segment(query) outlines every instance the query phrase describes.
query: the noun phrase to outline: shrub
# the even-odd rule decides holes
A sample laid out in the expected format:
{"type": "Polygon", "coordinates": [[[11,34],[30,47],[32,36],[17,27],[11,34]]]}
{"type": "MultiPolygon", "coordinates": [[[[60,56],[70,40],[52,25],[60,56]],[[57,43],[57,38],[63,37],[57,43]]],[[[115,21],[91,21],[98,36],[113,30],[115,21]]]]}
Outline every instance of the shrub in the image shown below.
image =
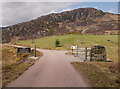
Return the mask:
{"type": "Polygon", "coordinates": [[[59,47],[59,45],[60,43],[58,39],[57,39],[55,43],[55,46],[58,47],[59,47]]]}

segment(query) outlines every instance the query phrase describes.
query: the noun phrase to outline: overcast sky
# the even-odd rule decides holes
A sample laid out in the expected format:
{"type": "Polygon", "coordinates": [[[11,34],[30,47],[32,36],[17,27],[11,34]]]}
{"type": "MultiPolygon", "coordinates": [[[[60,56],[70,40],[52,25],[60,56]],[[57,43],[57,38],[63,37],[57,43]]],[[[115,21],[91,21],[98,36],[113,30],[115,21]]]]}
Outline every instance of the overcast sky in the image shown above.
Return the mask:
{"type": "MultiPolygon", "coordinates": [[[[7,2],[3,2],[2,3],[2,10],[0,10],[0,13],[2,13],[2,18],[1,17],[0,19],[2,19],[2,24],[1,26],[7,26],[23,22],[28,21],[34,19],[43,15],[46,15],[52,13],[56,13],[60,12],[74,9],[84,7],[91,7],[103,10],[104,11],[110,12],[113,13],[118,13],[118,3],[116,2],[110,2],[112,3],[108,2],[107,3],[105,2],[82,2],[82,0],[78,2],[77,1],[75,2],[70,2],[72,3],[68,2],[8,2],[6,1],[8,0],[4,0],[7,2]]],[[[0,4],[1,6],[1,2],[0,4]]]]}

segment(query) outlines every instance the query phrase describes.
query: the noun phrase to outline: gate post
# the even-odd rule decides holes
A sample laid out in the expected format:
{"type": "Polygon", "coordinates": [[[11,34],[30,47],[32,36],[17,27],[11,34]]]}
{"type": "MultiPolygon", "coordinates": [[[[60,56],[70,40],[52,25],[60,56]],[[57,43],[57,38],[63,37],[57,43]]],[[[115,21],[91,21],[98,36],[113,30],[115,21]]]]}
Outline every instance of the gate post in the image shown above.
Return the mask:
{"type": "Polygon", "coordinates": [[[78,57],[78,45],[76,45],[76,57],[78,57]]]}
{"type": "Polygon", "coordinates": [[[85,47],[85,61],[87,61],[87,47],[85,47]]]}
{"type": "Polygon", "coordinates": [[[36,46],[35,44],[34,53],[34,57],[36,57],[36,46]]]}
{"type": "Polygon", "coordinates": [[[75,54],[73,52],[73,48],[70,50],[72,50],[72,54],[71,55],[75,54]]]}

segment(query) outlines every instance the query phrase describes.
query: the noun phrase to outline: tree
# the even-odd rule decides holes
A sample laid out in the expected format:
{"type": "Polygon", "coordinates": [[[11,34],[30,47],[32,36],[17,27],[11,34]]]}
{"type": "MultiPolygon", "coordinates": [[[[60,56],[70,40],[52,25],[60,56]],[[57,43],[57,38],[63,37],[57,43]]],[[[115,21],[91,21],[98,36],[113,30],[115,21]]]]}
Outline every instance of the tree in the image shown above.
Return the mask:
{"type": "Polygon", "coordinates": [[[60,42],[59,42],[58,38],[55,43],[56,47],[59,47],[60,42]]]}

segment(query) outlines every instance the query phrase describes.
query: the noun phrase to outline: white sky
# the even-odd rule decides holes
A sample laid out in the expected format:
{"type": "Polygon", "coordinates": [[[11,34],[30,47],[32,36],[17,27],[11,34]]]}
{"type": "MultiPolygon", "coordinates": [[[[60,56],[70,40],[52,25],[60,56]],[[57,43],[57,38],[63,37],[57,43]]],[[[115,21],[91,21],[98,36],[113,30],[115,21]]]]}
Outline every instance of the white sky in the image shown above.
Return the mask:
{"type": "Polygon", "coordinates": [[[3,2],[81,2],[79,1],[88,2],[119,2],[119,0],[0,0],[3,2]]]}
{"type": "MultiPolygon", "coordinates": [[[[54,12],[58,9],[62,9],[63,11],[70,10],[72,9],[67,8],[74,3],[72,2],[84,2],[82,1],[86,2],[90,1],[92,2],[96,1],[94,2],[105,2],[103,1],[108,2],[106,1],[111,2],[118,2],[118,0],[2,0],[0,4],[0,27],[5,26],[7,26],[23,22],[28,21],[34,19],[43,15],[46,15],[52,12],[54,12]],[[53,2],[55,3],[52,3],[53,2]],[[58,3],[59,2],[61,3],[58,3]]],[[[113,8],[112,10],[111,8],[111,12],[114,12],[113,8]]]]}
{"type": "Polygon", "coordinates": [[[67,3],[69,2],[65,3],[60,3],[56,2],[58,3],[44,2],[45,3],[39,2],[8,2],[10,3],[6,2],[8,3],[4,2],[6,3],[2,3],[2,26],[5,26],[14,24],[30,20],[34,19],[43,15],[51,14],[49,13],[55,10],[60,8],[63,9],[67,8],[68,6],[72,4],[73,3],[67,3]]]}

